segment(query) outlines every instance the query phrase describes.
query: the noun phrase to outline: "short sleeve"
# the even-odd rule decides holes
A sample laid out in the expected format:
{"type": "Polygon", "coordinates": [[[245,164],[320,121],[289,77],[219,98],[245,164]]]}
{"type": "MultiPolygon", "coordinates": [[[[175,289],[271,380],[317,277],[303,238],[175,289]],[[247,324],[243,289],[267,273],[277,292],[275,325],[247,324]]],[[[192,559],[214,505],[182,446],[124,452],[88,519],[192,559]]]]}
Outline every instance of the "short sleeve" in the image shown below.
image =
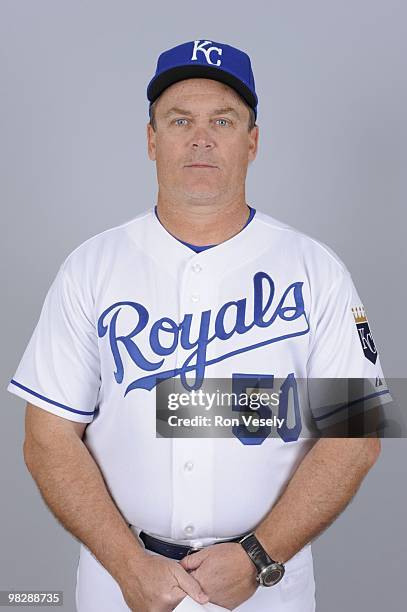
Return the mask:
{"type": "Polygon", "coordinates": [[[319,428],[325,428],[357,415],[366,414],[369,410],[393,402],[385,380],[378,352],[368,320],[366,311],[349,273],[345,267],[339,278],[317,302],[311,323],[312,335],[311,344],[307,366],[309,397],[311,410],[319,428]]]}
{"type": "Polygon", "coordinates": [[[95,413],[100,385],[100,363],[96,329],[93,321],[91,300],[87,296],[91,292],[81,285],[77,275],[73,273],[69,256],[61,266],[49,289],[43,304],[39,319],[15,373],[8,385],[7,390],[33,404],[63,418],[80,422],[92,422],[95,413]]]}

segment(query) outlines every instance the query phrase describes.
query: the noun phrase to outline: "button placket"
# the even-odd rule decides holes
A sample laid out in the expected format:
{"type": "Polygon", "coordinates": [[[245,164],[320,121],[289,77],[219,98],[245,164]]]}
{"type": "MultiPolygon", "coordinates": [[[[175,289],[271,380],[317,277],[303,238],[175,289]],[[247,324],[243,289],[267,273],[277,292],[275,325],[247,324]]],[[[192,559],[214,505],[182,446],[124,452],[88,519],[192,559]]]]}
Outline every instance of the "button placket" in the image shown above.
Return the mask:
{"type": "Polygon", "coordinates": [[[195,304],[199,304],[202,291],[202,281],[204,280],[202,276],[203,266],[197,261],[196,261],[190,265],[190,274],[188,274],[188,283],[190,290],[190,301],[195,304]]]}
{"type": "Polygon", "coordinates": [[[189,539],[201,535],[202,531],[207,532],[212,528],[213,514],[213,441],[209,439],[191,438],[174,439],[173,464],[174,468],[173,481],[173,537],[177,539],[189,539]]]}
{"type": "MultiPolygon", "coordinates": [[[[191,540],[198,535],[211,529],[213,522],[213,441],[209,439],[189,438],[173,438],[172,475],[173,510],[172,517],[172,538],[183,540],[187,539],[191,540]]],[[[206,305],[207,293],[205,285],[208,279],[203,265],[195,261],[185,266],[180,284],[179,293],[180,323],[186,314],[191,314],[195,321],[195,325],[199,327],[199,319],[206,305]]],[[[191,350],[183,350],[180,345],[177,350],[176,365],[177,370],[181,367],[190,354],[191,350]]],[[[194,338],[195,331],[193,330],[190,337],[194,338]]]]}

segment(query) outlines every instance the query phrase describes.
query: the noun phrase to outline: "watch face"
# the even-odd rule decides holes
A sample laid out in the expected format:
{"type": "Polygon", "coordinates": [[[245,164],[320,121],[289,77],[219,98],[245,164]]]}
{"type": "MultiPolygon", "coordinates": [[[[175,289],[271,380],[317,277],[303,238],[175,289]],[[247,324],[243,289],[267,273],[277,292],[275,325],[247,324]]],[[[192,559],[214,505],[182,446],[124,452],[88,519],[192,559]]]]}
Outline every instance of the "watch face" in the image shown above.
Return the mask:
{"type": "Polygon", "coordinates": [[[272,586],[278,583],[282,578],[284,574],[284,567],[278,564],[273,564],[266,568],[261,572],[261,583],[265,586],[272,586]]]}

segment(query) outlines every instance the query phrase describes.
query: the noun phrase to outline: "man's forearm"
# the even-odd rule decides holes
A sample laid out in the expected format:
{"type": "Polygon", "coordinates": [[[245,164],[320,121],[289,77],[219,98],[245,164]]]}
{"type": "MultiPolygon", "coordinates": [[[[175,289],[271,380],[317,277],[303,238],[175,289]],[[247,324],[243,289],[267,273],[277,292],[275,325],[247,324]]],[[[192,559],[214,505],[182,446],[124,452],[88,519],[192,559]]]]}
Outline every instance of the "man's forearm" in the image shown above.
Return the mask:
{"type": "Polygon", "coordinates": [[[58,437],[58,444],[51,444],[32,441],[24,447],[26,464],[35,480],[46,503],[65,528],[88,547],[96,557],[116,580],[126,577],[136,563],[142,560],[145,553],[133,534],[111,498],[99,469],[84,443],[76,434],[58,437]]]}
{"type": "Polygon", "coordinates": [[[374,463],[380,451],[380,441],[376,439],[332,439],[319,439],[303,459],[277,503],[255,530],[255,535],[272,558],[284,563],[331,524],[353,497],[370,468],[374,463]]]}

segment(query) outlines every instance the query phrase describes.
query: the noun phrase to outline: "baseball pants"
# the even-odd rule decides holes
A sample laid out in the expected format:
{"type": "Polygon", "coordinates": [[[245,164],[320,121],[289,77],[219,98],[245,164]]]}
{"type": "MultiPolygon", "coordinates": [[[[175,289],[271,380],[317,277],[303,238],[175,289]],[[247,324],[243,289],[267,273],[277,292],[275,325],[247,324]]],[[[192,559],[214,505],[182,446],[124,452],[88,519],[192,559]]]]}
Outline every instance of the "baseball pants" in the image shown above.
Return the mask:
{"type": "MultiPolygon", "coordinates": [[[[286,571],[282,580],[276,585],[272,587],[259,587],[249,599],[235,609],[235,612],[315,612],[315,585],[311,547],[309,544],[285,564],[286,571]]],[[[81,545],[79,560],[77,570],[76,595],[76,604],[77,612],[129,612],[129,608],[124,599],[120,587],[115,580],[85,546],[81,545]]],[[[152,554],[159,554],[154,552],[146,551],[152,554]]]]}

